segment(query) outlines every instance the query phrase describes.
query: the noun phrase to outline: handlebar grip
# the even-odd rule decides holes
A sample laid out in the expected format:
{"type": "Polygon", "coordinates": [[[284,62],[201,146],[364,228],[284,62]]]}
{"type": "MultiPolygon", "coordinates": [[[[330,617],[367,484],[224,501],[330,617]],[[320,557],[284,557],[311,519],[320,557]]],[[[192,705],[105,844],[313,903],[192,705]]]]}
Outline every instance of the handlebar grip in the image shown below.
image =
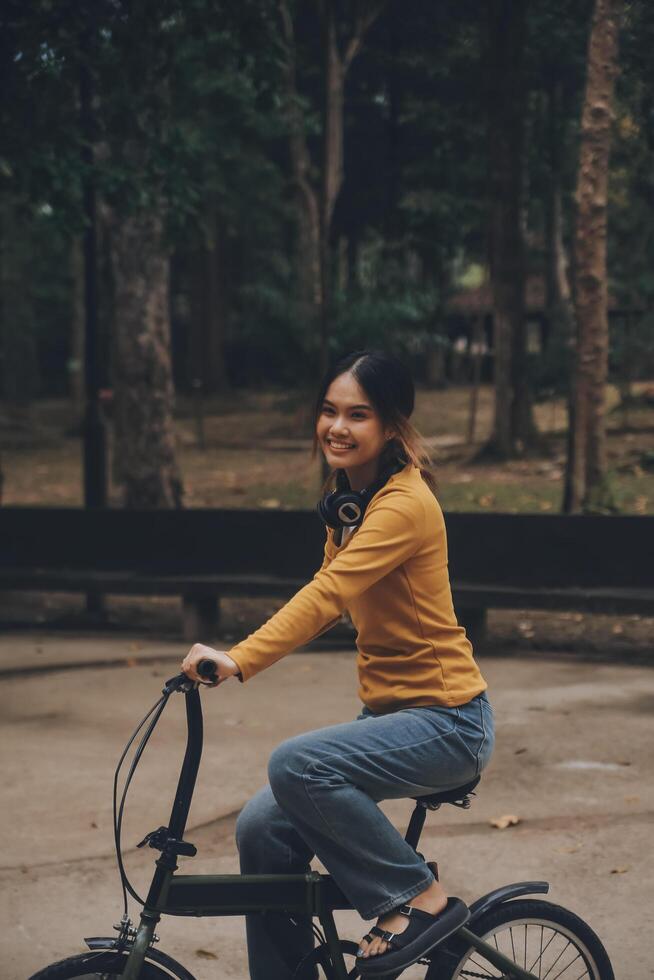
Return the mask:
{"type": "Polygon", "coordinates": [[[198,663],[197,670],[198,675],[205,679],[213,682],[217,682],[216,666],[215,662],[210,660],[202,660],[198,663]]]}

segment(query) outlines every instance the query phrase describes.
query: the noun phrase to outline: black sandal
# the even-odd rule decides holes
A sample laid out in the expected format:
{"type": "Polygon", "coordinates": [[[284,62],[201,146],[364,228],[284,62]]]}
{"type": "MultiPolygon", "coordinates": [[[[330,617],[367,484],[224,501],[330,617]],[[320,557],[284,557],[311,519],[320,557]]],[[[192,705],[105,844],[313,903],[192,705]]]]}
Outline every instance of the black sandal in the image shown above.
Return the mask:
{"type": "Polygon", "coordinates": [[[401,913],[409,918],[409,926],[401,933],[395,934],[375,926],[371,928],[370,934],[381,938],[388,943],[391,948],[383,953],[368,957],[358,956],[356,960],[357,968],[361,976],[376,976],[404,969],[414,963],[467,922],[470,916],[469,908],[459,898],[449,898],[446,907],[435,916],[410,905],[404,905],[392,911],[401,913]]]}

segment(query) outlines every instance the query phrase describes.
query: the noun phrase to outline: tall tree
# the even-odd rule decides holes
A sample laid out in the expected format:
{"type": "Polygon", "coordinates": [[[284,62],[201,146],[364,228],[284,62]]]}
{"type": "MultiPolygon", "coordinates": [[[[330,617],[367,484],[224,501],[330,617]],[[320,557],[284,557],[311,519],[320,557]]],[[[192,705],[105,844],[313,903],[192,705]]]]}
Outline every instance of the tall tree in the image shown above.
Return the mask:
{"type": "Polygon", "coordinates": [[[176,461],[173,410],[174,397],[170,348],[169,247],[166,236],[169,201],[166,191],[166,171],[159,159],[170,143],[171,111],[170,89],[175,40],[181,20],[177,3],[131,5],[120,0],[107,9],[102,23],[104,44],[100,53],[99,98],[103,123],[103,147],[108,167],[118,178],[114,189],[107,188],[106,198],[112,224],[110,242],[115,289],[113,363],[115,435],[114,442],[114,476],[123,489],[124,504],[130,507],[179,507],[182,501],[182,481],[176,461]]]}
{"type": "Polygon", "coordinates": [[[182,506],[182,484],[176,460],[174,434],[172,422],[174,396],[170,356],[169,263],[160,208],[152,207],[149,215],[139,214],[122,217],[112,236],[112,255],[116,287],[115,297],[116,325],[114,354],[115,476],[124,488],[124,504],[128,507],[150,508],[182,506]]]}
{"type": "Polygon", "coordinates": [[[294,179],[298,189],[300,245],[309,247],[303,264],[304,294],[309,290],[315,304],[313,321],[319,323],[319,357],[321,369],[326,369],[329,353],[329,332],[332,274],[330,256],[332,223],[335,206],[343,184],[343,155],[345,83],[352,63],[360,51],[366,34],[384,6],[385,0],[358,0],[352,6],[352,12],[347,18],[340,14],[338,0],[321,0],[319,7],[321,30],[321,50],[323,63],[322,140],[318,182],[310,179],[311,159],[306,138],[306,122],[300,110],[297,87],[297,48],[293,18],[287,0],[279,0],[283,40],[286,51],[286,92],[288,119],[289,145],[294,179]]]}
{"type": "Polygon", "coordinates": [[[505,458],[521,454],[535,441],[536,433],[527,376],[525,304],[526,267],[525,218],[525,149],[526,99],[524,68],[524,57],[526,38],[526,4],[502,0],[486,0],[489,143],[489,263],[493,301],[495,412],[492,446],[495,452],[505,458]]]}
{"type": "Polygon", "coordinates": [[[607,204],[613,92],[618,69],[618,39],[623,0],[596,0],[588,44],[587,78],[582,112],[577,189],[577,209],[574,248],[574,299],[577,328],[574,372],[564,508],[567,512],[612,510],[614,506],[607,479],[605,416],[605,394],[608,366],[607,263],[607,204]]]}

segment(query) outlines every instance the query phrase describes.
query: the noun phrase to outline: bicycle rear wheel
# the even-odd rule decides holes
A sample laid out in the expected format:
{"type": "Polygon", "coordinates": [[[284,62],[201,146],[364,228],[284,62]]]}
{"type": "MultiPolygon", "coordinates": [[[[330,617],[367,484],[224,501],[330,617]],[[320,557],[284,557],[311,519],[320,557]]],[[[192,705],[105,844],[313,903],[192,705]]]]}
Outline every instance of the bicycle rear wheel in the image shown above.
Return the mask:
{"type": "MultiPolygon", "coordinates": [[[[49,965],[31,976],[28,980],[118,980],[122,976],[128,954],[103,950],[101,951],[91,951],[64,959],[49,965]]],[[[146,961],[142,969],[140,980],[177,980],[178,975],[157,964],[146,961]]]]}
{"type": "MultiPolygon", "coordinates": [[[[587,923],[568,910],[547,902],[528,899],[505,902],[473,922],[469,929],[522,967],[538,977],[556,978],[560,980],[614,980],[614,974],[607,954],[600,940],[587,923]]],[[[435,954],[427,976],[431,980],[505,980],[507,975],[489,963],[481,953],[459,940],[449,942],[435,954]]]]}

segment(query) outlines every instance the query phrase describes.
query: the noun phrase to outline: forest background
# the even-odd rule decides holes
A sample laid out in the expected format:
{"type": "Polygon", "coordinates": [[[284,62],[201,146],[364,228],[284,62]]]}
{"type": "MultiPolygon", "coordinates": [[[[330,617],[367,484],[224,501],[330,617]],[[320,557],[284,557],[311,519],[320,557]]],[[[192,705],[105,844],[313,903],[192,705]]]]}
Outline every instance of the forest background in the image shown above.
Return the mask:
{"type": "Polygon", "coordinates": [[[416,421],[434,452],[446,508],[653,513],[654,452],[654,8],[644,0],[447,0],[435,3],[184,0],[9,3],[2,11],[0,194],[0,436],[4,503],[151,506],[314,506],[322,474],[308,459],[313,388],[327,360],[364,345],[392,350],[409,362],[419,385],[416,421]]]}

